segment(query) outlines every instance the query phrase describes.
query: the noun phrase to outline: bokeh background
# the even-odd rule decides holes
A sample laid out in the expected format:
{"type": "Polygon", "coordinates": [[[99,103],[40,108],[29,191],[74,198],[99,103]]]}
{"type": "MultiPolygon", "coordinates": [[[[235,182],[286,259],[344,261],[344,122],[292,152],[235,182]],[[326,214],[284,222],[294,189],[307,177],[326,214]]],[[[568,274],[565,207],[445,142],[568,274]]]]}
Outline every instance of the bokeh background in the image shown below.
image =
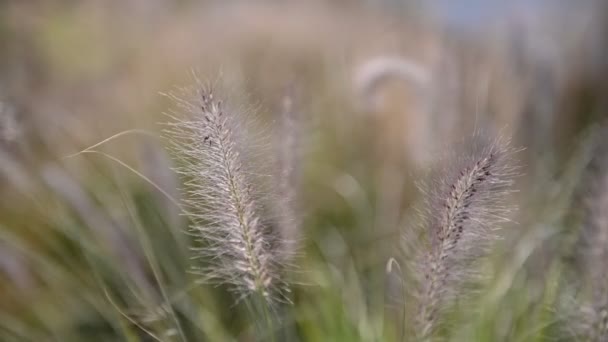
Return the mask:
{"type": "Polygon", "coordinates": [[[512,201],[519,206],[496,263],[513,271],[509,289],[500,293],[510,304],[487,304],[484,319],[457,333],[462,340],[533,340],[547,337],[556,320],[542,308],[555,292],[546,280],[563,273],[552,266],[555,259],[565,258],[576,216],[571,210],[594,144],[608,138],[599,128],[608,113],[608,5],[603,1],[518,0],[509,2],[493,1],[189,1],[185,0],[33,1],[0,1],[0,341],[148,341],[142,326],[167,340],[178,340],[253,341],[248,318],[224,289],[198,283],[191,269],[190,237],[185,233],[188,223],[171,199],[180,199],[180,179],[174,174],[161,132],[172,102],[162,94],[193,83],[193,76],[229,83],[234,102],[246,103],[264,124],[273,125],[287,95],[302,119],[302,238],[294,298],[288,340],[321,341],[390,340],[396,330],[390,320],[399,313],[390,304],[393,289],[384,265],[397,254],[399,232],[410,224],[421,195],[416,186],[449,154],[459,154],[459,142],[477,134],[510,137],[517,148],[521,172],[512,201]],[[512,266],[508,252],[529,255],[512,266]],[[86,153],[75,154],[110,137],[114,137],[86,153]]]}

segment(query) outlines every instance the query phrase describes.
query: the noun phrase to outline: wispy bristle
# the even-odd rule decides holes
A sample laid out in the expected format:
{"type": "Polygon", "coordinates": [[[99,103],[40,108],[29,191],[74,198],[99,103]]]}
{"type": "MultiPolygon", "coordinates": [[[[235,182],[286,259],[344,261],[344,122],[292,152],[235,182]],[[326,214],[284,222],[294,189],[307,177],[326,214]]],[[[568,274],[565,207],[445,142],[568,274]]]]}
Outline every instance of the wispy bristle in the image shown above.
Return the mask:
{"type": "Polygon", "coordinates": [[[202,273],[207,279],[230,285],[243,298],[255,293],[260,294],[270,301],[281,289],[276,262],[263,220],[260,218],[261,206],[251,178],[253,171],[242,154],[242,147],[237,137],[238,129],[242,129],[243,121],[242,113],[226,110],[208,87],[200,86],[198,98],[191,102],[174,95],[170,95],[184,111],[193,116],[188,119],[175,117],[167,132],[171,142],[174,156],[183,164],[176,171],[187,178],[185,195],[193,223],[192,228],[204,246],[197,250],[196,256],[204,258],[212,264],[202,269],[202,273]]]}
{"type": "Polygon", "coordinates": [[[503,204],[515,171],[509,161],[512,152],[504,142],[497,141],[464,159],[455,176],[449,177],[450,169],[457,166],[452,162],[446,172],[440,175],[435,189],[431,189],[429,195],[429,219],[426,227],[428,246],[421,251],[422,255],[419,267],[419,287],[418,301],[419,307],[417,316],[418,333],[423,336],[428,336],[436,327],[441,311],[459,291],[462,284],[471,278],[476,271],[472,263],[487,252],[492,243],[497,237],[494,231],[498,228],[497,223],[505,221],[509,208],[503,204]]]}

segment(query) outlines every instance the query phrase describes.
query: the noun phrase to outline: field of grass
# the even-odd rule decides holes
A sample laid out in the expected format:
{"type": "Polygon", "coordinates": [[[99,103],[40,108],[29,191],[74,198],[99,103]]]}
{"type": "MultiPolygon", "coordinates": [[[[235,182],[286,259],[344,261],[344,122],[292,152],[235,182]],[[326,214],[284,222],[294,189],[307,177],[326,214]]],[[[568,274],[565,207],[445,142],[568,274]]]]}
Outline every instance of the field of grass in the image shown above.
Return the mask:
{"type": "Polygon", "coordinates": [[[421,1],[316,1],[301,3],[136,0],[90,1],[0,1],[0,341],[608,341],[608,77],[605,4],[591,0],[573,6],[550,1],[499,10],[503,14],[463,26],[421,1]]]}

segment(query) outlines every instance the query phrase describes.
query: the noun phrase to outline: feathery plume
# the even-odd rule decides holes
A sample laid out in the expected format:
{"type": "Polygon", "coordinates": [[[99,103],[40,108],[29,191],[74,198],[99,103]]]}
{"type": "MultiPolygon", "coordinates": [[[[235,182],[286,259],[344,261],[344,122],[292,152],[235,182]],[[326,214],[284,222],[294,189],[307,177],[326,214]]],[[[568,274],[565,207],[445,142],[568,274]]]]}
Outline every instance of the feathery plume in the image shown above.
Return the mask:
{"type": "Polygon", "coordinates": [[[353,80],[355,88],[358,94],[368,102],[364,105],[368,109],[374,109],[373,98],[374,92],[377,91],[378,85],[387,79],[394,78],[412,83],[416,87],[422,89],[426,89],[430,82],[430,73],[425,67],[411,60],[401,57],[379,56],[366,61],[355,69],[353,80]]]}
{"type": "Polygon", "coordinates": [[[445,171],[440,175],[434,188],[428,193],[429,209],[426,227],[426,246],[422,251],[416,271],[418,286],[417,300],[418,304],[416,321],[418,335],[428,338],[437,326],[441,312],[457,294],[461,294],[460,288],[476,274],[473,263],[487,253],[492,244],[497,238],[495,232],[500,222],[507,220],[506,216],[511,208],[505,204],[505,198],[513,181],[515,169],[510,162],[512,151],[508,146],[508,142],[497,140],[461,160],[459,168],[453,169],[455,163],[450,163],[445,171]],[[454,176],[449,176],[451,170],[459,170],[454,176]]]}
{"type": "MultiPolygon", "coordinates": [[[[278,259],[273,255],[272,244],[266,230],[266,225],[260,216],[261,209],[252,179],[253,171],[243,153],[244,145],[239,138],[243,133],[244,118],[238,111],[225,108],[221,100],[216,99],[210,87],[198,83],[198,96],[193,102],[172,94],[168,94],[179,106],[181,113],[173,113],[174,122],[169,123],[170,128],[166,130],[173,154],[183,165],[175,170],[187,179],[185,193],[189,216],[193,222],[191,227],[203,246],[195,250],[198,256],[211,263],[208,267],[199,269],[208,280],[231,285],[240,300],[254,294],[260,295],[269,304],[285,289],[278,276],[278,259]],[[190,119],[180,118],[184,112],[192,115],[190,119]]],[[[192,96],[192,90],[186,90],[186,96],[192,96]]]]}
{"type": "Polygon", "coordinates": [[[371,118],[379,124],[384,132],[380,141],[381,149],[387,153],[394,155],[391,159],[400,160],[405,156],[407,161],[420,165],[428,165],[429,159],[429,152],[436,148],[436,139],[432,139],[431,129],[433,125],[434,114],[429,111],[433,96],[432,87],[433,78],[432,71],[425,65],[405,57],[377,56],[361,63],[354,71],[353,82],[355,101],[362,113],[371,114],[371,118]],[[408,88],[399,92],[399,99],[395,101],[390,96],[391,83],[395,81],[408,88]]]}

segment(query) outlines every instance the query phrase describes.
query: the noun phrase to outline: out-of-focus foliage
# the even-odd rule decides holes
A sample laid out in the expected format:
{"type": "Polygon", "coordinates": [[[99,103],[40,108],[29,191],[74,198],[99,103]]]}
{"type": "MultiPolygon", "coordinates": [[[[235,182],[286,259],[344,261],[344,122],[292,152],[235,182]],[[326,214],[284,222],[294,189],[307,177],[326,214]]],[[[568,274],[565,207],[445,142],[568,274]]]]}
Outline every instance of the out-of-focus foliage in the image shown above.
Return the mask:
{"type": "Polygon", "coordinates": [[[515,192],[504,200],[520,208],[502,230],[501,243],[481,266],[485,277],[473,296],[447,311],[448,318],[437,334],[446,339],[464,341],[571,340],[574,329],[565,329],[582,290],[570,281],[577,276],[576,243],[583,220],[578,216],[596,147],[608,138],[601,125],[608,113],[608,7],[600,1],[584,1],[573,4],[547,0],[509,5],[475,4],[487,10],[438,2],[406,1],[214,2],[151,0],[91,1],[0,1],[0,341],[266,341],[243,303],[237,304],[227,288],[204,285],[191,269],[206,261],[192,258],[191,248],[199,243],[187,233],[190,219],[179,210],[185,184],[175,174],[161,130],[173,101],[163,94],[193,83],[192,70],[202,79],[221,80],[231,86],[232,102],[255,111],[262,132],[272,132],[288,95],[299,116],[302,163],[299,199],[302,220],[297,257],[290,275],[292,304],[279,308],[278,341],[399,341],[403,330],[401,278],[407,273],[394,263],[387,273],[387,261],[400,258],[401,236],[418,223],[417,209],[424,199],[416,184],[442,165],[443,156],[464,154],[464,140],[476,134],[510,136],[520,165],[515,192]]]}

